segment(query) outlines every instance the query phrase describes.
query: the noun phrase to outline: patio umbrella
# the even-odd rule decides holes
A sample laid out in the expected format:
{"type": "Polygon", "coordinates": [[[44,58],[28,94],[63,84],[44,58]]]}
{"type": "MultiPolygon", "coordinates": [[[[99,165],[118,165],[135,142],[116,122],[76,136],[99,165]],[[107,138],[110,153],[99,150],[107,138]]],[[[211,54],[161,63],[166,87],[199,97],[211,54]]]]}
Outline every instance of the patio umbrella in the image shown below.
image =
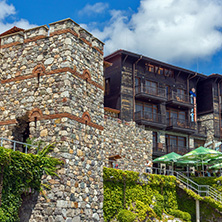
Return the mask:
{"type": "Polygon", "coordinates": [[[206,160],[221,156],[222,156],[222,153],[218,151],[207,148],[201,146],[198,148],[193,150],[179,158],[179,160],[188,160],[201,161],[202,165],[202,168],[204,174],[203,164],[204,166],[204,160],[206,160]]]}
{"type": "Polygon", "coordinates": [[[187,168],[187,176],[189,174],[188,167],[189,166],[193,166],[198,164],[198,161],[190,160],[183,160],[177,159],[175,164],[180,166],[184,166],[184,164],[187,168]]]}
{"type": "Polygon", "coordinates": [[[222,170],[221,172],[222,167],[222,163],[218,163],[214,165],[209,167],[209,169],[220,170],[219,173],[220,171],[220,176],[222,176],[222,170]]]}
{"type": "Polygon", "coordinates": [[[212,166],[209,167],[209,169],[213,169],[218,170],[222,168],[222,163],[217,163],[219,164],[216,164],[212,166]]]}
{"type": "Polygon", "coordinates": [[[220,163],[222,163],[222,156],[217,157],[212,159],[210,159],[207,161],[207,165],[215,164],[220,163]]]}
{"type": "Polygon", "coordinates": [[[167,164],[172,163],[172,170],[173,168],[174,161],[175,163],[177,159],[181,157],[182,156],[174,152],[170,152],[172,153],[169,153],[160,157],[157,158],[153,160],[153,162],[158,163],[163,163],[167,164]]]}

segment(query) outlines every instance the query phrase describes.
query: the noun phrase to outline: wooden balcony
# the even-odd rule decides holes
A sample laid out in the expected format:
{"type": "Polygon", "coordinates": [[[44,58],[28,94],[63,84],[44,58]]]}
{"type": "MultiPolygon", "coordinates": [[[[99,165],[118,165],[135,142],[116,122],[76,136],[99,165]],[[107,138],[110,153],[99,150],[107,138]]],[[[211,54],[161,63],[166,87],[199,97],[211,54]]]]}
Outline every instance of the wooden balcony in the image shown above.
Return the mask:
{"type": "Polygon", "coordinates": [[[193,104],[190,101],[189,95],[177,93],[178,92],[171,92],[168,96],[168,101],[167,99],[166,105],[172,106],[175,107],[179,108],[178,107],[182,108],[189,109],[193,108],[193,104]]]}
{"type": "Polygon", "coordinates": [[[166,148],[168,154],[169,153],[174,152],[178,154],[183,155],[191,151],[188,147],[184,146],[170,145],[169,144],[166,148]]]}
{"type": "Polygon", "coordinates": [[[165,144],[159,143],[157,143],[153,145],[153,156],[162,156],[166,154],[167,154],[167,150],[166,149],[165,144]]]}
{"type": "Polygon", "coordinates": [[[188,134],[194,134],[196,130],[195,127],[195,123],[192,123],[187,120],[176,118],[168,118],[166,122],[167,122],[167,126],[166,129],[169,130],[177,132],[182,132],[188,134]]]}
{"type": "Polygon", "coordinates": [[[138,124],[152,127],[153,128],[161,129],[165,129],[166,125],[166,117],[164,115],[156,114],[158,113],[153,113],[142,111],[137,111],[139,112],[135,112],[135,122],[138,124]]]}
{"type": "Polygon", "coordinates": [[[189,147],[183,146],[168,145],[166,146],[165,144],[157,143],[158,144],[154,144],[153,149],[153,156],[162,156],[168,153],[174,152],[179,154],[182,155],[183,155],[191,151],[189,147]]]}
{"type": "Polygon", "coordinates": [[[154,87],[136,86],[135,89],[135,98],[144,100],[153,101],[158,103],[165,102],[167,101],[166,92],[166,90],[164,88],[154,87]]]}

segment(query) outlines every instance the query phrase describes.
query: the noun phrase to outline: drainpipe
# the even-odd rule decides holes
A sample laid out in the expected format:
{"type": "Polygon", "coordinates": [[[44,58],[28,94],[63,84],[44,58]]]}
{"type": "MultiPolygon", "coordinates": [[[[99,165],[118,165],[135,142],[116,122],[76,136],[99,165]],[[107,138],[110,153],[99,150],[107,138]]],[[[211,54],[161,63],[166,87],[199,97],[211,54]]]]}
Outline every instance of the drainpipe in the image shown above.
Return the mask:
{"type": "MultiPolygon", "coordinates": [[[[193,76],[189,77],[188,75],[187,82],[187,87],[188,97],[189,95],[189,87],[190,83],[189,85],[190,80],[196,77],[197,75],[197,71],[193,76]]],[[[189,118],[189,122],[191,125],[190,118],[190,109],[188,114],[189,118]]],[[[190,138],[188,135],[188,140],[189,144],[188,142],[190,148],[190,138]]]]}
{"type": "Polygon", "coordinates": [[[135,62],[133,64],[132,76],[133,80],[133,120],[135,120],[135,71],[137,63],[142,59],[142,55],[140,55],[140,58],[135,62]]]}

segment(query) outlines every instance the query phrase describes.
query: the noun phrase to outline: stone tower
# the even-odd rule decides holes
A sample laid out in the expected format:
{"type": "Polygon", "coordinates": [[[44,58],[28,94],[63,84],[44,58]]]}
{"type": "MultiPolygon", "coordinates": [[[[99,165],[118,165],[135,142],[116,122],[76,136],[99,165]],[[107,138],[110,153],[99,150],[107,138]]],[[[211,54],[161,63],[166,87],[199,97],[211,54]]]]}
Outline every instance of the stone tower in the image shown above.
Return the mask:
{"type": "MultiPolygon", "coordinates": [[[[1,36],[0,63],[0,136],[25,142],[28,136],[39,138],[47,142],[56,142],[56,146],[52,155],[64,159],[65,165],[58,171],[60,178],[43,177],[43,183],[49,183],[53,189],[44,192],[48,199],[38,196],[38,200],[32,211],[29,221],[103,221],[102,205],[103,199],[102,160],[103,156],[102,142],[104,113],[103,100],[103,43],[70,19],[67,19],[50,24],[50,28],[42,26],[27,30],[23,30],[15,28],[1,36]]],[[[5,143],[6,147],[11,145],[5,143]]]]}

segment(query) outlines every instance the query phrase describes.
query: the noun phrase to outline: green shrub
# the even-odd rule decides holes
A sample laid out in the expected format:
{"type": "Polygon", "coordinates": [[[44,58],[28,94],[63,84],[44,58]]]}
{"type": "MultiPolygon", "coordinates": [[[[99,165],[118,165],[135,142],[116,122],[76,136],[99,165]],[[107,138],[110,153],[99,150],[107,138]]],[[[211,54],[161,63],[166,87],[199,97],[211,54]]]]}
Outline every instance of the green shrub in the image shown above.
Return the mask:
{"type": "Polygon", "coordinates": [[[184,221],[189,222],[191,221],[191,215],[189,213],[181,211],[182,210],[174,209],[170,209],[168,213],[173,216],[177,218],[183,219],[184,221]]]}
{"type": "Polygon", "coordinates": [[[15,222],[19,221],[18,211],[22,203],[22,199],[21,197],[27,190],[31,190],[32,193],[35,190],[39,191],[42,189],[41,184],[41,178],[44,173],[50,175],[56,175],[56,166],[62,163],[61,161],[55,158],[47,156],[47,155],[53,147],[53,145],[46,145],[43,149],[39,151],[37,155],[31,154],[27,154],[17,151],[15,151],[1,147],[0,148],[0,165],[1,173],[3,177],[3,186],[1,199],[2,203],[0,209],[0,222],[15,222]]]}
{"type": "Polygon", "coordinates": [[[121,210],[120,211],[117,218],[119,222],[133,222],[136,218],[136,214],[135,214],[132,212],[128,210],[123,209],[121,210]]]}

